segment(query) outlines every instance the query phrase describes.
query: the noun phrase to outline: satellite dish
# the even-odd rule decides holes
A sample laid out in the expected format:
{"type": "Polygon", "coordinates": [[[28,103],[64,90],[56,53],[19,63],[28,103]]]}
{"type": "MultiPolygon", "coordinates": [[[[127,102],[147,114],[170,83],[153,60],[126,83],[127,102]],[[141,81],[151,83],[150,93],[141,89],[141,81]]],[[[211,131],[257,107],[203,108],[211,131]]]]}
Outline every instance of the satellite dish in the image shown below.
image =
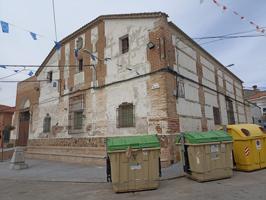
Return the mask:
{"type": "Polygon", "coordinates": [[[83,38],[82,37],[78,37],[78,38],[76,42],[76,47],[79,51],[83,46],[83,38]]]}

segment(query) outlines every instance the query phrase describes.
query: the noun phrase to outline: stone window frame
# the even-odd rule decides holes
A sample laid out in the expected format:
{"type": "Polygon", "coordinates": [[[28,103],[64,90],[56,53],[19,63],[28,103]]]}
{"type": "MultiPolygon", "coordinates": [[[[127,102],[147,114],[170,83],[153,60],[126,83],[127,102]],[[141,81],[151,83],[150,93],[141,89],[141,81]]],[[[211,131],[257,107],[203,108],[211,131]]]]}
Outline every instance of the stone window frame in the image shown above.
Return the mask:
{"type": "Polygon", "coordinates": [[[120,104],[118,108],[117,109],[117,128],[126,128],[135,127],[135,107],[133,103],[123,102],[125,103],[120,104]]]}
{"type": "Polygon", "coordinates": [[[48,112],[44,118],[43,123],[43,133],[50,133],[51,131],[51,117],[48,112]]]}

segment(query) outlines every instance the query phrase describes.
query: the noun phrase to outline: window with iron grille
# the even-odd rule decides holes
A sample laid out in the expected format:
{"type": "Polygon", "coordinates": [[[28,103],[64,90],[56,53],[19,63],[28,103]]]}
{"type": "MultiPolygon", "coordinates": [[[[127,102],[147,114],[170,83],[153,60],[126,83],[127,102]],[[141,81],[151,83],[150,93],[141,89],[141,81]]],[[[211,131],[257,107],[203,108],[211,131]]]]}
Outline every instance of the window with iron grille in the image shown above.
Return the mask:
{"type": "Polygon", "coordinates": [[[129,51],[129,39],[128,35],[124,36],[120,38],[120,43],[122,54],[123,54],[129,51]]]}
{"type": "Polygon", "coordinates": [[[45,133],[49,133],[51,130],[51,118],[49,114],[48,113],[44,119],[43,124],[43,132],[45,133]]]}
{"type": "Polygon", "coordinates": [[[228,118],[228,124],[235,124],[234,111],[233,107],[233,103],[231,99],[228,97],[227,96],[226,101],[227,116],[228,118]]]}
{"type": "Polygon", "coordinates": [[[69,100],[69,125],[70,133],[80,133],[80,131],[83,127],[83,122],[84,114],[83,116],[84,106],[84,96],[82,95],[77,95],[79,96],[71,97],[69,100]]]}
{"type": "Polygon", "coordinates": [[[77,111],[75,112],[74,113],[74,120],[73,118],[74,123],[74,127],[75,131],[77,129],[82,129],[83,121],[83,111],[77,111]]]}
{"type": "Polygon", "coordinates": [[[220,125],[221,123],[221,119],[220,112],[219,108],[215,107],[213,107],[214,124],[216,125],[220,125]]]}
{"type": "Polygon", "coordinates": [[[118,128],[129,127],[134,127],[135,125],[134,105],[131,103],[122,103],[117,109],[117,126],[118,128]]]}

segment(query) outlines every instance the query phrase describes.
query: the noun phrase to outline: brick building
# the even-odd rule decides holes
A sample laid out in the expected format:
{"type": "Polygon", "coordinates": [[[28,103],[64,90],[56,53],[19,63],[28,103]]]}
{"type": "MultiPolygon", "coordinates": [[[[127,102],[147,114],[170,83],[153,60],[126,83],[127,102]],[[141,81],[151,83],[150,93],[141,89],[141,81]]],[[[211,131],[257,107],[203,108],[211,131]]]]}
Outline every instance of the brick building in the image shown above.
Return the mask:
{"type": "MultiPolygon", "coordinates": [[[[109,15],[100,16],[60,41],[61,47],[59,51],[53,48],[36,73],[36,79],[39,84],[38,98],[35,105],[30,108],[28,147],[28,155],[32,157],[39,157],[77,162],[89,162],[95,158],[103,158],[105,148],[104,139],[108,136],[144,134],[158,134],[161,140],[162,148],[161,156],[163,161],[170,162],[175,161],[174,144],[175,134],[181,131],[204,130],[211,130],[220,125],[235,123],[243,123],[249,121],[248,108],[244,103],[242,81],[171,22],[168,21],[164,12],[109,15]]],[[[16,104],[24,109],[26,103],[22,105],[18,99],[16,104]]],[[[21,133],[17,130],[13,134],[14,139],[21,133]]]]}
{"type": "Polygon", "coordinates": [[[12,120],[13,114],[15,110],[15,108],[13,107],[8,106],[4,105],[0,105],[0,147],[2,147],[2,141],[4,137],[3,136],[3,132],[2,132],[6,126],[11,126],[12,124],[12,120]]]}

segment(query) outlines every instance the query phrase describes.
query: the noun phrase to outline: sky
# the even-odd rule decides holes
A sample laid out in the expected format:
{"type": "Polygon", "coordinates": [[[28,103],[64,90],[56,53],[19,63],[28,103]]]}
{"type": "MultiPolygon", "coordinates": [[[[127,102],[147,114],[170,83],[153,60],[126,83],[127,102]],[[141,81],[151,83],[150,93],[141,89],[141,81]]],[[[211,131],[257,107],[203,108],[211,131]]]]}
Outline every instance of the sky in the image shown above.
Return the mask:
{"type": "MultiPolygon", "coordinates": [[[[212,0],[107,0],[99,0],[95,1],[89,0],[54,0],[55,4],[57,28],[57,36],[59,40],[63,38],[100,15],[107,14],[126,13],[149,12],[161,11],[169,14],[169,20],[174,23],[192,38],[221,35],[238,32],[254,30],[254,27],[244,20],[242,20],[227,9],[224,11],[215,5],[212,0]]],[[[52,0],[0,0],[0,20],[8,22],[16,26],[10,26],[9,34],[0,32],[0,65],[40,65],[53,47],[55,38],[52,7],[52,0]],[[36,40],[32,39],[29,33],[23,30],[28,30],[43,35],[36,40]]],[[[243,81],[246,88],[255,85],[266,90],[266,37],[256,37],[254,38],[243,38],[223,40],[207,44],[202,44],[209,40],[196,40],[205,49],[226,66],[230,64],[235,64],[229,69],[243,81]]],[[[219,0],[217,1],[236,11],[247,19],[251,20],[262,27],[266,25],[266,0],[260,0],[252,1],[250,0],[219,0]]],[[[12,68],[4,69],[0,68],[0,100],[0,104],[15,105],[16,91],[16,83],[7,83],[2,81],[20,81],[28,78],[29,70],[36,70],[36,68],[25,68],[28,69],[17,74],[12,70],[16,69],[20,70],[24,68],[12,68]],[[6,78],[2,77],[13,75],[6,78]]],[[[259,33],[255,31],[248,33],[254,35],[259,33]]]]}

